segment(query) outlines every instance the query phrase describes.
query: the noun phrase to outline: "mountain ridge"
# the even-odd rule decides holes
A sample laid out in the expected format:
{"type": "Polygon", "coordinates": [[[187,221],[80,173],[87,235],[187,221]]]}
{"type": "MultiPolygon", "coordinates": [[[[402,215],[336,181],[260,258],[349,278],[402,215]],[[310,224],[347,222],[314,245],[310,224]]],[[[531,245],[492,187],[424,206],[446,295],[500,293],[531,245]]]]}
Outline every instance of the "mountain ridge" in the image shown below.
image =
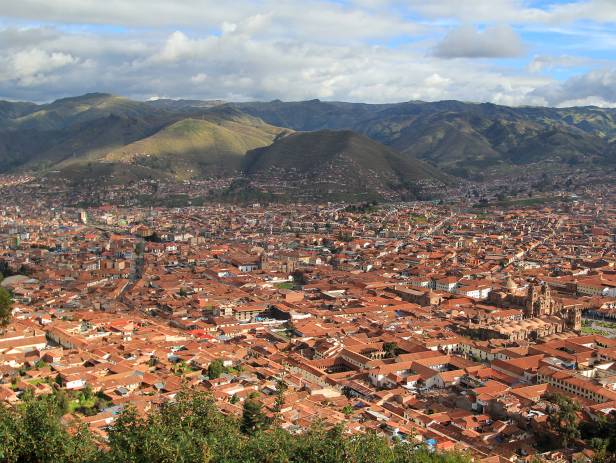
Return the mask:
{"type": "Polygon", "coordinates": [[[244,158],[242,164],[243,172],[257,188],[265,193],[284,195],[287,190],[315,199],[330,197],[341,197],[355,199],[416,199],[421,196],[421,182],[445,183],[445,177],[420,161],[406,157],[392,149],[353,131],[324,129],[319,131],[297,132],[278,139],[271,145],[249,151],[244,158]]]}
{"type": "Polygon", "coordinates": [[[317,132],[316,138],[325,136],[324,130],[349,130],[387,147],[416,165],[420,161],[434,171],[441,170],[448,174],[473,180],[549,166],[574,166],[598,168],[616,165],[616,109],[591,106],[563,108],[525,106],[511,107],[489,103],[470,103],[452,100],[434,102],[416,101],[376,104],[322,101],[318,99],[293,102],[226,102],[219,100],[181,100],[163,99],[143,102],[104,93],[91,93],[42,104],[0,101],[0,173],[27,172],[42,173],[80,163],[105,162],[141,165],[149,173],[180,179],[239,172],[245,152],[273,144],[278,137],[295,132],[317,132]],[[208,120],[207,124],[193,121],[208,120]]]}

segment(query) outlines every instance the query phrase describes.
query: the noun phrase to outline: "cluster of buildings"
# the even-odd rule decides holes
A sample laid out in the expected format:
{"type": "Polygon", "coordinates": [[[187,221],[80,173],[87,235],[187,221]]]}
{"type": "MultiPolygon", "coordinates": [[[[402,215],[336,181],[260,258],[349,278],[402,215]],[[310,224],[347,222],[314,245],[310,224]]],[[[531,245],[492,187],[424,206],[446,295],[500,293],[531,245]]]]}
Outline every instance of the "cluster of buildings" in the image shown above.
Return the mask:
{"type": "Polygon", "coordinates": [[[14,294],[12,321],[0,335],[0,400],[18,404],[26,391],[38,395],[64,390],[70,399],[66,420],[77,417],[102,437],[124,407],[132,403],[143,413],[186,388],[211,392],[224,413],[241,415],[243,402],[256,394],[267,412],[289,431],[299,432],[317,421],[343,425],[348,433],[372,431],[444,450],[466,450],[479,460],[528,460],[539,453],[550,460],[591,460],[593,451],[580,439],[568,449],[544,449],[541,438],[551,434],[549,396],[558,392],[581,403],[580,420],[598,419],[616,411],[616,191],[602,190],[592,195],[521,207],[473,209],[463,204],[405,203],[355,208],[337,205],[218,206],[154,208],[107,206],[76,208],[53,206],[32,198],[0,206],[0,271],[6,276],[1,284],[14,294]],[[279,401],[281,382],[286,383],[282,406],[279,401]],[[222,372],[213,373],[213,363],[222,364],[222,372]]]}

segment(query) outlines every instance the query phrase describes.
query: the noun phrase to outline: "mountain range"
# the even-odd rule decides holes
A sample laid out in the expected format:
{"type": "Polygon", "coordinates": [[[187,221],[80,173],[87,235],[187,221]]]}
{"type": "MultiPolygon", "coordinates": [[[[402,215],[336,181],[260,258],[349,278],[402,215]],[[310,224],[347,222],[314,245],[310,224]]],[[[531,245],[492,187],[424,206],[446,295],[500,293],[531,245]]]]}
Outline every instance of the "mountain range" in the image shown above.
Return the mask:
{"type": "Polygon", "coordinates": [[[417,199],[424,183],[447,183],[448,179],[437,170],[419,160],[402,154],[365,136],[349,130],[325,130],[297,132],[278,139],[271,145],[249,151],[243,159],[242,172],[262,190],[267,189],[280,195],[289,195],[306,200],[323,198],[336,199],[371,200],[380,198],[391,199],[417,199]]]}
{"type": "Polygon", "coordinates": [[[298,191],[308,182],[319,182],[316,190],[326,197],[350,194],[388,198],[416,196],[418,185],[425,183],[447,183],[457,176],[477,180],[489,175],[551,165],[600,167],[616,165],[616,109],[592,107],[557,108],[537,107],[512,107],[451,101],[430,102],[414,101],[391,104],[368,104],[318,101],[225,103],[221,101],[177,100],[136,101],[99,92],[59,100],[46,104],[0,101],[0,173],[32,172],[38,175],[60,171],[68,176],[121,170],[124,175],[182,180],[206,177],[240,176],[265,189],[298,191]]]}
{"type": "Polygon", "coordinates": [[[515,166],[549,162],[593,165],[612,164],[616,162],[616,108],[583,107],[567,108],[525,107],[516,108],[485,103],[478,104],[455,101],[425,102],[420,101],[392,104],[374,104],[327,102],[313,100],[301,102],[240,103],[233,106],[268,123],[301,131],[325,129],[348,129],[363,134],[400,152],[428,162],[454,175],[469,176],[482,172],[515,166]]]}

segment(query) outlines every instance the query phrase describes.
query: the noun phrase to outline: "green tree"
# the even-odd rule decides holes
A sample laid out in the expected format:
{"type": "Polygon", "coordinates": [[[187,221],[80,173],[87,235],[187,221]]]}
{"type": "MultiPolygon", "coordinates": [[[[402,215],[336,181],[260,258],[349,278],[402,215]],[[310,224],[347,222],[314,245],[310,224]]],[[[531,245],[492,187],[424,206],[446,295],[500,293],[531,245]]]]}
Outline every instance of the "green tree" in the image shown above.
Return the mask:
{"type": "Polygon", "coordinates": [[[240,430],[245,434],[251,435],[260,430],[267,428],[269,423],[268,417],[263,413],[261,402],[255,398],[250,398],[244,401],[242,416],[240,426],[240,430]]]}
{"type": "Polygon", "coordinates": [[[56,389],[53,394],[55,398],[56,403],[61,414],[67,413],[70,408],[70,403],[71,401],[65,389],[56,389]]]}
{"type": "Polygon", "coordinates": [[[93,390],[89,384],[87,384],[82,391],[82,397],[84,401],[88,401],[92,399],[94,396],[93,390]]]}
{"type": "Polygon", "coordinates": [[[578,414],[581,408],[578,402],[568,397],[558,394],[551,394],[546,398],[556,406],[552,408],[549,418],[549,422],[552,427],[558,434],[562,446],[567,449],[572,440],[580,437],[579,421],[578,414]]]}
{"type": "Polygon", "coordinates": [[[208,366],[208,376],[210,379],[214,379],[218,378],[225,372],[225,368],[222,360],[218,359],[213,360],[208,366]]]}
{"type": "Polygon", "coordinates": [[[74,433],[69,433],[59,420],[62,411],[53,395],[40,398],[28,397],[19,408],[9,408],[0,404],[0,461],[9,463],[18,462],[96,462],[98,450],[92,435],[82,426],[78,426],[74,433]]]}
{"type": "Polygon", "coordinates": [[[40,359],[36,361],[34,365],[34,368],[39,369],[45,368],[47,365],[47,364],[44,360],[40,359]]]}
{"type": "Polygon", "coordinates": [[[394,447],[389,445],[385,440],[373,432],[369,432],[363,435],[359,435],[353,438],[349,439],[349,453],[354,455],[353,461],[359,463],[369,463],[373,461],[386,462],[395,462],[395,451],[394,447]]]}
{"type": "Polygon", "coordinates": [[[383,349],[385,353],[385,357],[388,358],[392,358],[396,356],[398,352],[399,348],[395,342],[387,342],[383,344],[383,349]]]}
{"type": "MultiPolygon", "coordinates": [[[[294,453],[295,461],[307,463],[336,463],[340,462],[353,461],[348,449],[348,441],[344,436],[342,427],[338,426],[328,429],[321,423],[317,421],[298,441],[294,453]]],[[[376,462],[377,460],[371,460],[376,462]]]]}
{"type": "Polygon", "coordinates": [[[190,393],[183,391],[178,394],[175,400],[150,413],[147,417],[141,417],[133,407],[128,407],[119,417],[109,432],[109,452],[105,455],[107,462],[158,463],[169,463],[210,462],[218,455],[217,461],[241,461],[241,445],[239,431],[233,419],[226,417],[219,412],[213,400],[202,393],[190,393]]]}
{"type": "Polygon", "coordinates": [[[299,462],[299,460],[293,459],[296,445],[296,437],[285,431],[279,428],[264,432],[258,432],[248,438],[244,443],[242,451],[243,455],[242,463],[280,463],[299,462]]]}
{"type": "Polygon", "coordinates": [[[305,274],[302,270],[297,269],[292,272],[292,277],[295,284],[300,285],[302,286],[307,284],[307,280],[305,274]]]}
{"type": "Polygon", "coordinates": [[[11,294],[4,288],[0,286],[0,328],[5,328],[9,323],[11,318],[12,306],[13,303],[11,294]]]}
{"type": "Polygon", "coordinates": [[[288,386],[283,379],[278,379],[276,383],[276,398],[274,406],[274,410],[277,414],[280,412],[284,404],[284,393],[288,390],[288,386]]]}
{"type": "Polygon", "coordinates": [[[8,463],[86,463],[186,463],[193,462],[212,463],[470,463],[466,454],[436,452],[395,439],[390,441],[374,432],[350,436],[343,432],[343,426],[329,428],[319,421],[302,434],[292,434],[279,427],[269,428],[269,421],[261,411],[261,405],[255,396],[246,401],[244,414],[241,420],[220,412],[211,396],[201,392],[190,392],[183,390],[172,400],[141,415],[133,406],[127,406],[108,430],[108,438],[104,446],[100,446],[86,428],[74,425],[70,433],[60,420],[63,413],[58,394],[37,398],[28,396],[22,405],[11,407],[0,405],[0,461],[8,463]]]}
{"type": "Polygon", "coordinates": [[[616,412],[612,412],[609,416],[600,416],[593,420],[585,421],[580,424],[580,430],[582,437],[590,446],[595,452],[594,461],[598,463],[611,463],[616,462],[616,412]]]}

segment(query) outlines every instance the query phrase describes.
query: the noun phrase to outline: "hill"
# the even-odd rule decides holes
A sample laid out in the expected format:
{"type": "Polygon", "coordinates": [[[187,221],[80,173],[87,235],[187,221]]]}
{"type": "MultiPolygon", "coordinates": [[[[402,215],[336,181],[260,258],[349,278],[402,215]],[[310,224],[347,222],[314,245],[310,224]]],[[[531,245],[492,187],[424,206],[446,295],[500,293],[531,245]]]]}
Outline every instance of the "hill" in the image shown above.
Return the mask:
{"type": "MultiPolygon", "coordinates": [[[[5,128],[39,130],[51,130],[63,128],[93,120],[103,119],[111,115],[129,118],[139,118],[151,113],[149,106],[145,103],[131,100],[127,98],[101,93],[92,93],[79,96],[60,99],[48,104],[40,105],[32,105],[18,113],[16,117],[2,119],[3,127],[5,128]]],[[[13,107],[20,103],[13,103],[13,107]]]]}
{"type": "Polygon", "coordinates": [[[241,157],[250,149],[271,144],[275,137],[288,130],[275,127],[230,107],[218,108],[216,102],[179,102],[175,104],[165,100],[156,104],[136,102],[127,99],[104,94],[90,94],[79,97],[62,99],[46,105],[23,104],[4,102],[0,106],[5,119],[0,122],[0,172],[25,171],[45,172],[60,170],[70,179],[78,172],[85,175],[89,172],[110,172],[110,167],[92,167],[92,163],[104,163],[144,167],[126,169],[138,179],[145,171],[148,177],[182,179],[212,175],[226,175],[239,170],[241,157]],[[90,165],[88,169],[78,168],[86,164],[90,165]]]}
{"type": "Polygon", "coordinates": [[[366,135],[405,154],[428,161],[457,175],[463,175],[544,162],[585,164],[590,166],[616,162],[609,145],[616,139],[616,110],[591,107],[570,108],[510,107],[488,104],[463,103],[458,101],[414,102],[375,105],[313,101],[305,102],[236,103],[231,105],[268,122],[297,130],[349,129],[366,135]]]}
{"type": "Polygon", "coordinates": [[[279,139],[269,146],[249,151],[243,161],[243,172],[258,190],[280,196],[310,199],[326,198],[355,200],[416,198],[421,194],[422,184],[441,183],[446,179],[427,165],[411,158],[402,156],[394,150],[364,136],[350,131],[319,130],[311,132],[296,133],[279,139]]]}
{"type": "Polygon", "coordinates": [[[231,174],[239,170],[242,157],[249,150],[271,144],[276,137],[287,131],[267,124],[256,118],[244,115],[236,111],[224,113],[213,113],[200,119],[188,118],[175,122],[150,136],[108,152],[100,160],[106,162],[131,163],[166,172],[180,179],[205,176],[231,174]]]}
{"type": "Polygon", "coordinates": [[[0,102],[3,111],[0,111],[0,172],[9,172],[19,170],[35,171],[48,169],[63,161],[85,157],[89,158],[151,135],[178,117],[174,113],[162,110],[152,110],[144,103],[110,95],[97,93],[58,100],[48,104],[41,105],[6,102],[0,102]]]}
{"type": "MultiPolygon", "coordinates": [[[[166,99],[142,102],[103,93],[91,93],[85,95],[60,99],[46,104],[0,101],[0,173],[31,172],[39,174],[86,163],[110,163],[143,167],[157,176],[181,179],[213,175],[227,175],[240,169],[241,158],[246,151],[268,145],[284,133],[295,131],[347,130],[362,134],[400,154],[416,167],[418,159],[424,161],[420,169],[437,168],[451,175],[478,180],[533,169],[540,171],[573,167],[602,169],[616,163],[616,109],[591,107],[559,108],[531,107],[512,107],[451,101],[429,102],[414,101],[388,104],[370,104],[319,101],[225,103],[221,101],[177,100],[166,99]]],[[[138,176],[142,169],[132,169],[138,176]]]]}

